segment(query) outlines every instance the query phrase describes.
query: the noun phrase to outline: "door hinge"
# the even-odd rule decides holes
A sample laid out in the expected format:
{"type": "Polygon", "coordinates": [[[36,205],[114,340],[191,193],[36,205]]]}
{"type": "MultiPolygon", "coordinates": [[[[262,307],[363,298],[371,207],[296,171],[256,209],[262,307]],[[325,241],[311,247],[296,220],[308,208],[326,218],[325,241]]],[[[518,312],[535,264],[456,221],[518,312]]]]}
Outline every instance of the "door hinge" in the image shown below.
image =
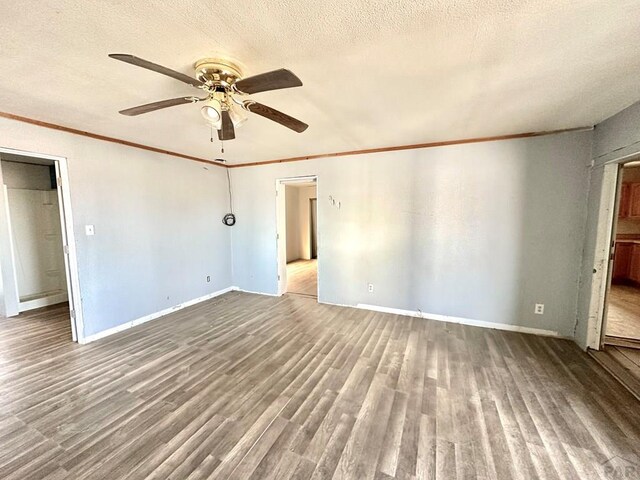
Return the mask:
{"type": "Polygon", "coordinates": [[[61,177],[57,177],[56,180],[58,186],[61,186],[62,184],[62,179],[61,177]]]}
{"type": "Polygon", "coordinates": [[[68,245],[64,245],[63,250],[65,252],[63,253],[68,255],[69,253],[69,247],[68,245]]]}
{"type": "Polygon", "coordinates": [[[278,276],[278,280],[279,282],[281,278],[279,274],[278,276]]]}
{"type": "Polygon", "coordinates": [[[279,240],[279,234],[277,234],[276,239],[279,240]]]}
{"type": "Polygon", "coordinates": [[[71,319],[74,319],[75,321],[76,315],[75,317],[75,312],[74,310],[70,310],[70,315],[71,319]]]}

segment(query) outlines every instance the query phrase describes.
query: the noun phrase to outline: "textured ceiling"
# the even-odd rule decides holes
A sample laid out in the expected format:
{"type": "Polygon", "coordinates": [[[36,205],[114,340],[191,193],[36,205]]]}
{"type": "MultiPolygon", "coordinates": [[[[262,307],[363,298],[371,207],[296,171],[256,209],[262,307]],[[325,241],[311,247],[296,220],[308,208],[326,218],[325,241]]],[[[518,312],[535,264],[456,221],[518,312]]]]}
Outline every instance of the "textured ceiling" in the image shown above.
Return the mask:
{"type": "Polygon", "coordinates": [[[200,92],[175,80],[107,58],[107,53],[130,53],[189,74],[198,58],[225,54],[240,61],[247,76],[280,67],[290,68],[304,81],[304,87],[254,95],[255,99],[307,122],[311,127],[301,135],[254,115],[225,146],[227,161],[237,163],[347,150],[593,125],[640,99],[640,0],[416,0],[365,1],[301,0],[214,2],[210,0],[166,1],[23,0],[2,2],[0,21],[0,110],[11,113],[204,158],[219,158],[218,144],[210,144],[208,127],[201,120],[197,105],[186,105],[131,118],[118,115],[117,110],[145,103],[200,92]]]}

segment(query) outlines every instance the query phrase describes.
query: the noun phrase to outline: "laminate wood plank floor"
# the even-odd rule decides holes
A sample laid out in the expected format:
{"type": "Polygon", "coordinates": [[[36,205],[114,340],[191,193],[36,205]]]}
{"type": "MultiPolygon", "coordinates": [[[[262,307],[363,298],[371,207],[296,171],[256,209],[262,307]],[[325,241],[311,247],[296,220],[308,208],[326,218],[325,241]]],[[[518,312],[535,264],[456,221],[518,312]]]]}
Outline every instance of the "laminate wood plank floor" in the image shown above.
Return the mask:
{"type": "Polygon", "coordinates": [[[640,379],[640,350],[636,349],[620,347],[616,347],[616,349],[619,353],[623,355],[628,359],[634,370],[634,374],[640,379]]]}
{"type": "Polygon", "coordinates": [[[317,297],[317,259],[309,260],[297,260],[287,264],[287,293],[293,293],[315,297],[317,297]]]}
{"type": "Polygon", "coordinates": [[[590,351],[591,356],[595,359],[623,384],[640,400],[640,349],[620,346],[608,345],[600,351],[590,351]]]}
{"type": "Polygon", "coordinates": [[[610,375],[571,341],[453,324],[323,304],[302,296],[273,297],[233,292],[87,345],[72,344],[65,312],[56,310],[0,320],[0,479],[331,479],[605,479],[608,469],[640,464],[640,403],[610,375]]]}
{"type": "Polygon", "coordinates": [[[612,285],[607,298],[608,302],[606,331],[606,335],[640,340],[640,288],[626,285],[612,285]]]}

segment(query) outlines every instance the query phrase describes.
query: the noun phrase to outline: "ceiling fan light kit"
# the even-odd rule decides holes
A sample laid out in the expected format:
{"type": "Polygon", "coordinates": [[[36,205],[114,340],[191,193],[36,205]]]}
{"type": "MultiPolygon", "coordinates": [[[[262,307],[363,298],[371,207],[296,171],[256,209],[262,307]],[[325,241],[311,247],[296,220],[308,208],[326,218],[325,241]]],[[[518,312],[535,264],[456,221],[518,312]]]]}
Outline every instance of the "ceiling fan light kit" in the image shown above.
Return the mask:
{"type": "Polygon", "coordinates": [[[246,122],[248,118],[246,114],[244,113],[244,109],[234,106],[233,105],[229,112],[232,121],[235,128],[239,128],[241,126],[246,122]]]}
{"type": "Polygon", "coordinates": [[[247,122],[246,110],[278,123],[298,133],[305,131],[308,125],[288,115],[248,98],[249,95],[266,91],[302,86],[301,80],[288,69],[280,69],[245,78],[239,66],[228,60],[216,58],[205,58],[195,63],[195,78],[129,54],[110,54],[108,57],[168,76],[202,90],[207,95],[201,98],[196,96],[182,97],[147,104],[120,111],[123,115],[134,116],[173,106],[191,103],[207,102],[201,109],[201,114],[208,124],[217,129],[219,141],[235,139],[235,129],[247,122]]]}
{"type": "Polygon", "coordinates": [[[206,103],[201,109],[201,113],[205,120],[205,121],[218,129],[220,128],[221,114],[222,108],[220,102],[214,98],[210,98],[206,103]]]}

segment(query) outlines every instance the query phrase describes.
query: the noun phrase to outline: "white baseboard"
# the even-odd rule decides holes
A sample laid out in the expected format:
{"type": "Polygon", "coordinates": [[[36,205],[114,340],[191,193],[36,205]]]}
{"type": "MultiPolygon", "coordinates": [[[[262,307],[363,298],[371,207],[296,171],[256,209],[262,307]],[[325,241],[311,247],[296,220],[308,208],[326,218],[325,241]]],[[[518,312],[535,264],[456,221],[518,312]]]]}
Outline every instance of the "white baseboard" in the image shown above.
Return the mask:
{"type": "MultiPolygon", "coordinates": [[[[479,327],[545,336],[564,338],[556,331],[516,325],[484,321],[452,316],[433,314],[415,311],[365,304],[350,305],[325,302],[318,299],[318,303],[340,306],[350,308],[355,308],[386,313],[422,318],[437,321],[447,322],[479,327]]],[[[260,292],[256,292],[244,290],[237,287],[232,287],[233,290],[255,294],[273,296],[279,296],[279,295],[260,292]]]]}
{"type": "Polygon", "coordinates": [[[68,301],[68,296],[67,292],[64,292],[53,295],[50,295],[32,299],[33,300],[21,301],[19,304],[19,312],[22,312],[47,306],[53,305],[64,302],[68,301]]]}
{"type": "Polygon", "coordinates": [[[282,296],[283,295],[268,293],[263,292],[259,292],[248,290],[242,289],[236,286],[230,287],[232,288],[230,289],[234,291],[239,291],[241,292],[254,294],[261,295],[276,297],[282,296]]]}
{"type": "MultiPolygon", "coordinates": [[[[479,327],[524,333],[555,337],[560,337],[559,332],[544,329],[470,319],[466,318],[435,314],[366,304],[349,305],[335,304],[328,302],[318,302],[334,305],[406,316],[422,318],[437,321],[447,322],[479,327]]],[[[235,286],[231,286],[226,288],[143,317],[83,338],[78,343],[86,344],[134,327],[190,306],[216,297],[231,291],[237,291],[254,294],[276,297],[281,295],[261,292],[248,291],[235,286]]]]}
{"type": "Polygon", "coordinates": [[[142,324],[182,309],[193,305],[216,297],[236,289],[236,287],[227,287],[227,288],[190,300],[180,304],[140,318],[125,323],[83,338],[84,339],[79,339],[79,343],[86,344],[106,337],[142,324]]]}
{"type": "Polygon", "coordinates": [[[358,304],[355,308],[368,310],[386,313],[423,318],[436,321],[440,321],[480,327],[494,329],[554,337],[560,337],[560,334],[556,331],[516,325],[483,321],[466,318],[420,312],[372,305],[364,304],[358,304]]]}

